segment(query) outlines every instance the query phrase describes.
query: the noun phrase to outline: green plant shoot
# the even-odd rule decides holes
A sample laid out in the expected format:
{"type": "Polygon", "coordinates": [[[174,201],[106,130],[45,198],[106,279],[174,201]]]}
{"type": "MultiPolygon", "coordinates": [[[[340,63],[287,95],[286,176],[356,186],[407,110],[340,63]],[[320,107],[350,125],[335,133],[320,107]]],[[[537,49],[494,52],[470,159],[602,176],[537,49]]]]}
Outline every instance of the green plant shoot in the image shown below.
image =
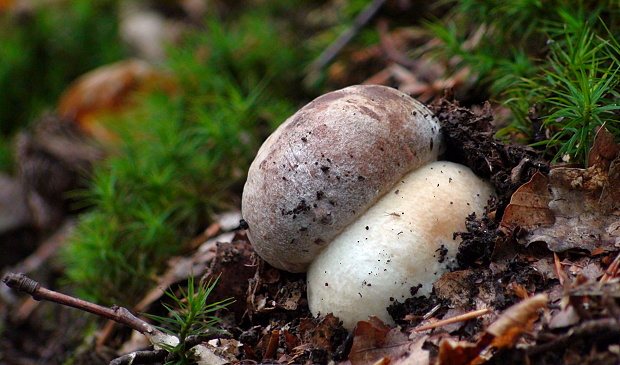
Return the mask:
{"type": "Polygon", "coordinates": [[[215,303],[208,303],[208,298],[210,294],[215,287],[219,278],[200,285],[196,289],[193,276],[188,277],[188,286],[186,292],[180,285],[178,289],[179,295],[175,294],[173,290],[168,289],[165,294],[174,301],[174,306],[162,303],[170,315],[166,317],[149,314],[143,314],[147,317],[160,323],[162,326],[155,326],[162,331],[178,338],[180,342],[175,347],[162,345],[163,348],[176,356],[177,360],[166,363],[173,365],[188,365],[192,363],[189,357],[189,350],[187,347],[187,341],[190,336],[202,335],[211,332],[221,332],[215,327],[221,320],[213,314],[217,311],[234,302],[231,298],[215,303]]]}

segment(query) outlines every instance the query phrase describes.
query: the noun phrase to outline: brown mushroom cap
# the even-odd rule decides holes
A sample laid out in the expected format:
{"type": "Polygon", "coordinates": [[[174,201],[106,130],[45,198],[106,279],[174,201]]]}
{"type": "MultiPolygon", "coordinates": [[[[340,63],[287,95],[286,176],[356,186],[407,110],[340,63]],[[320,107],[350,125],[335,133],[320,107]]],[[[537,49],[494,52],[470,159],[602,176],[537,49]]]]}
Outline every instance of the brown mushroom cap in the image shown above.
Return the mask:
{"type": "Polygon", "coordinates": [[[437,158],[441,147],[441,138],[437,121],[426,107],[411,97],[392,88],[373,85],[358,85],[325,94],[305,106],[283,123],[263,144],[249,170],[242,201],[242,214],[249,227],[247,231],[250,241],[261,257],[275,267],[294,272],[303,272],[318,253],[398,182],[407,173],[437,158]]]}

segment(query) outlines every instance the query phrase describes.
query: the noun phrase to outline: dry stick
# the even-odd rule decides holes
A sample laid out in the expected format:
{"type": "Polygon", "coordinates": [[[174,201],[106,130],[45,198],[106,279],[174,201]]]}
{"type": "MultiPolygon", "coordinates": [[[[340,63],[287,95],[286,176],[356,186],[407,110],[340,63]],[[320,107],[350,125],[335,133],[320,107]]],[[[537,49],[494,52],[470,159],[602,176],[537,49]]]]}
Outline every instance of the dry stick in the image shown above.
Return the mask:
{"type": "Polygon", "coordinates": [[[604,274],[601,278],[599,282],[599,286],[606,282],[612,278],[617,275],[618,268],[620,265],[620,254],[618,254],[614,260],[607,269],[604,274]]]}
{"type": "MultiPolygon", "coordinates": [[[[148,292],[140,302],[133,307],[134,311],[141,312],[146,311],[147,307],[161,297],[165,291],[162,289],[170,286],[176,282],[188,277],[192,273],[196,274],[196,264],[208,262],[215,257],[216,241],[210,243],[201,245],[199,250],[189,259],[183,259],[172,268],[167,271],[158,281],[157,285],[148,292]]],[[[115,323],[110,320],[99,334],[97,341],[97,345],[102,345],[109,340],[115,327],[115,323]]],[[[212,236],[212,233],[207,234],[212,236]]]]}
{"type": "Polygon", "coordinates": [[[129,365],[138,363],[145,364],[159,363],[164,362],[168,353],[164,350],[156,350],[152,351],[136,351],[122,356],[111,361],[108,365],[129,365]]]}
{"type": "Polygon", "coordinates": [[[450,324],[468,320],[476,318],[486,314],[491,313],[491,311],[488,307],[484,309],[475,311],[467,313],[447,319],[442,320],[415,328],[414,331],[419,332],[450,324]]]}
{"type": "Polygon", "coordinates": [[[317,71],[324,68],[342,49],[361,29],[376,13],[383,5],[388,0],[374,0],[355,18],[353,26],[348,28],[324,51],[321,54],[310,66],[310,71],[317,71]]]}
{"type": "Polygon", "coordinates": [[[145,335],[150,339],[155,336],[164,336],[165,334],[149,324],[133,315],[130,311],[123,307],[115,306],[111,308],[105,307],[42,287],[40,283],[22,274],[10,273],[3,277],[2,281],[9,287],[17,289],[30,295],[36,300],[45,300],[68,306],[98,315],[125,325],[145,335]]]}

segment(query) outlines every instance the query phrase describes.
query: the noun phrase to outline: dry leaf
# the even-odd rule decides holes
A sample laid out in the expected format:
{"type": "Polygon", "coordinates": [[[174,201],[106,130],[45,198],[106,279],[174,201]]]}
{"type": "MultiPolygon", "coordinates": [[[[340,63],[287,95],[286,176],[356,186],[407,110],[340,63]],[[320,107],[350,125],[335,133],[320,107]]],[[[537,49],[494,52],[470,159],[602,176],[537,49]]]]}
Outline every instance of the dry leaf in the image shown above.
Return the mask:
{"type": "Polygon", "coordinates": [[[429,351],[423,348],[423,346],[429,337],[428,335],[424,334],[415,333],[410,336],[409,339],[404,356],[399,359],[394,359],[391,365],[426,365],[430,363],[430,355],[429,351]]]}
{"type": "Polygon", "coordinates": [[[440,342],[439,351],[437,362],[438,365],[466,365],[473,364],[476,359],[480,358],[480,355],[484,347],[480,347],[478,343],[474,344],[466,341],[457,341],[453,339],[447,338],[440,342]]]}
{"type": "Polygon", "coordinates": [[[609,183],[607,173],[596,165],[587,169],[567,168],[558,168],[552,169],[549,175],[549,185],[553,198],[548,205],[555,215],[555,224],[550,227],[542,227],[531,231],[524,238],[525,244],[538,241],[546,243],[549,249],[555,252],[560,252],[572,249],[579,249],[591,252],[602,248],[607,251],[616,249],[616,244],[620,243],[620,217],[602,212],[599,202],[604,186],[617,186],[620,182],[616,180],[609,183]]]}
{"type": "Polygon", "coordinates": [[[335,350],[333,341],[331,340],[335,335],[343,330],[339,319],[332,314],[328,314],[320,319],[318,323],[314,324],[315,320],[307,318],[302,318],[298,327],[303,344],[309,344],[314,348],[320,347],[326,349],[331,352],[335,350]]]}
{"type": "Polygon", "coordinates": [[[603,125],[596,133],[593,145],[588,156],[588,166],[599,165],[606,169],[613,160],[617,158],[620,152],[620,148],[615,142],[613,135],[603,125]]]}
{"type": "Polygon", "coordinates": [[[409,350],[409,346],[414,345],[409,340],[407,335],[401,332],[400,329],[391,329],[379,319],[375,317],[370,317],[368,321],[359,321],[353,333],[354,338],[351,350],[349,356],[349,360],[352,365],[370,365],[387,358],[390,359],[396,359],[404,356],[409,350]]]}
{"type": "Polygon", "coordinates": [[[468,305],[471,300],[471,294],[476,288],[475,278],[477,274],[474,270],[470,269],[455,271],[442,275],[433,285],[434,290],[439,299],[450,300],[452,304],[462,308],[466,311],[470,309],[468,305]]]}
{"type": "Polygon", "coordinates": [[[486,331],[486,333],[493,335],[494,339],[491,344],[492,347],[503,348],[512,347],[517,338],[524,332],[529,330],[532,324],[538,317],[537,311],[545,307],[548,300],[547,294],[539,294],[524,300],[509,308],[499,316],[497,320],[490,325],[486,331]]]}
{"type": "Polygon", "coordinates": [[[548,190],[548,178],[537,171],[532,177],[530,181],[518,188],[512,196],[510,203],[506,208],[501,223],[501,227],[512,229],[518,226],[525,228],[532,228],[549,226],[553,225],[555,218],[553,213],[549,208],[548,204],[552,197],[548,190]]]}
{"type": "Polygon", "coordinates": [[[495,353],[495,349],[508,348],[514,346],[516,339],[524,332],[530,329],[531,325],[538,317],[537,311],[546,306],[548,299],[546,294],[540,294],[524,300],[509,308],[497,318],[497,320],[490,325],[479,340],[475,344],[464,341],[456,341],[447,337],[441,341],[439,346],[438,365],[472,365],[481,364],[489,360],[495,353]]]}
{"type": "Polygon", "coordinates": [[[599,201],[599,209],[602,214],[610,214],[617,213],[620,208],[620,171],[619,160],[617,159],[610,163],[609,169],[607,173],[607,181],[603,188],[599,201]]]}
{"type": "Polygon", "coordinates": [[[520,227],[530,231],[520,237],[519,241],[527,245],[533,242],[545,242],[552,252],[561,252],[572,249],[576,249],[599,253],[616,250],[620,242],[620,217],[617,213],[620,207],[620,159],[618,155],[620,148],[606,129],[601,128],[596,135],[594,144],[589,155],[589,168],[557,167],[551,169],[547,181],[539,174],[534,175],[531,181],[519,188],[512,198],[511,203],[506,209],[501,225],[504,229],[509,230],[520,227]]]}
{"type": "Polygon", "coordinates": [[[83,75],[71,84],[61,97],[57,110],[59,114],[66,118],[74,120],[84,131],[99,141],[106,143],[115,141],[116,137],[107,123],[111,122],[113,118],[104,119],[106,115],[123,110],[134,105],[136,93],[154,90],[161,90],[171,94],[175,91],[176,85],[170,74],[156,68],[141,60],[133,59],[118,62],[98,68],[83,75]]]}

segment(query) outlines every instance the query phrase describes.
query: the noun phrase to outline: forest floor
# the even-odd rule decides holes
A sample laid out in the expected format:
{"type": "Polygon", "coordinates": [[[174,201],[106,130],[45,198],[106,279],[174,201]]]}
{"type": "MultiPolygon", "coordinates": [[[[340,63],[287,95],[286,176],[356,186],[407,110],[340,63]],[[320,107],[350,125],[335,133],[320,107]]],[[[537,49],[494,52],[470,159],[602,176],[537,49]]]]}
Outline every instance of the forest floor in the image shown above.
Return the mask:
{"type": "MultiPolygon", "coordinates": [[[[399,327],[391,328],[375,318],[359,324],[350,335],[332,315],[312,319],[305,297],[305,276],[274,269],[257,256],[243,231],[229,231],[239,217],[234,211],[226,221],[216,223],[195,239],[197,249],[193,256],[174,259],[167,273],[134,310],[140,312],[157,307],[154,303],[166,299],[161,288],[181,282],[191,273],[204,279],[221,277],[209,300],[217,301],[232,297],[236,302],[219,313],[226,335],[209,335],[213,350],[232,363],[371,364],[470,364],[489,363],[518,364],[576,364],[597,363],[614,364],[620,362],[619,335],[618,273],[617,218],[613,214],[620,183],[615,162],[620,149],[602,129],[590,154],[591,165],[588,169],[561,165],[551,167],[531,148],[505,144],[494,139],[492,131],[492,110],[487,106],[475,112],[443,98],[430,107],[438,116],[448,141],[447,159],[468,165],[478,174],[491,180],[498,194],[482,217],[469,217],[466,231],[459,234],[463,241],[458,256],[459,269],[445,275],[435,283],[433,293],[427,297],[417,297],[393,304],[388,310],[399,327]]],[[[61,357],[73,341],[84,342],[78,335],[81,322],[74,309],[64,310],[49,303],[33,301],[27,297],[16,297],[12,306],[3,308],[9,335],[2,340],[3,352],[2,364],[33,364],[38,362],[25,353],[55,354],[47,359],[61,357]]],[[[74,355],[74,363],[104,363],[121,353],[149,347],[147,341],[110,322],[74,355]]],[[[62,231],[28,259],[41,261],[61,241],[62,231]]],[[[162,359],[145,357],[145,363],[158,363],[162,359]]]]}
{"type": "MultiPolygon", "coordinates": [[[[455,232],[462,240],[457,258],[458,267],[435,282],[432,294],[396,302],[387,309],[398,326],[391,327],[374,318],[361,322],[349,333],[332,314],[313,319],[307,304],[305,275],[290,273],[271,267],[255,253],[244,231],[239,228],[240,212],[231,210],[192,240],[192,254],[170,260],[167,270],[137,305],[129,309],[135,313],[167,314],[161,302],[174,305],[163,289],[186,285],[189,274],[204,282],[220,278],[208,300],[215,302],[233,297],[235,302],[217,313],[223,332],[207,333],[193,341],[204,344],[213,355],[211,363],[267,364],[438,364],[442,365],[491,364],[620,364],[620,221],[617,214],[620,204],[620,147],[603,127],[599,130],[588,157],[588,167],[558,163],[553,165],[546,154],[525,145],[497,140],[494,135],[506,109],[467,95],[472,89],[463,72],[442,79],[445,64],[429,66],[430,59],[408,60],[402,57],[417,39],[406,32],[388,31],[384,22],[376,21],[381,45],[350,51],[329,68],[329,81],[335,88],[361,83],[391,85],[426,102],[438,118],[448,147],[443,159],[467,165],[478,175],[489,180],[497,193],[483,216],[467,218],[467,232],[455,232]],[[465,108],[454,99],[469,103],[465,108]]],[[[145,337],[120,324],[102,319],[93,321],[93,314],[35,299],[0,284],[0,328],[0,364],[84,364],[131,363],[125,354],[139,352],[134,364],[164,364],[166,352],[154,350],[145,337]]],[[[23,272],[49,286],[62,277],[62,269],[54,255],[75,226],[75,216],[70,216],[22,261],[11,265],[11,271],[23,272]]]]}

